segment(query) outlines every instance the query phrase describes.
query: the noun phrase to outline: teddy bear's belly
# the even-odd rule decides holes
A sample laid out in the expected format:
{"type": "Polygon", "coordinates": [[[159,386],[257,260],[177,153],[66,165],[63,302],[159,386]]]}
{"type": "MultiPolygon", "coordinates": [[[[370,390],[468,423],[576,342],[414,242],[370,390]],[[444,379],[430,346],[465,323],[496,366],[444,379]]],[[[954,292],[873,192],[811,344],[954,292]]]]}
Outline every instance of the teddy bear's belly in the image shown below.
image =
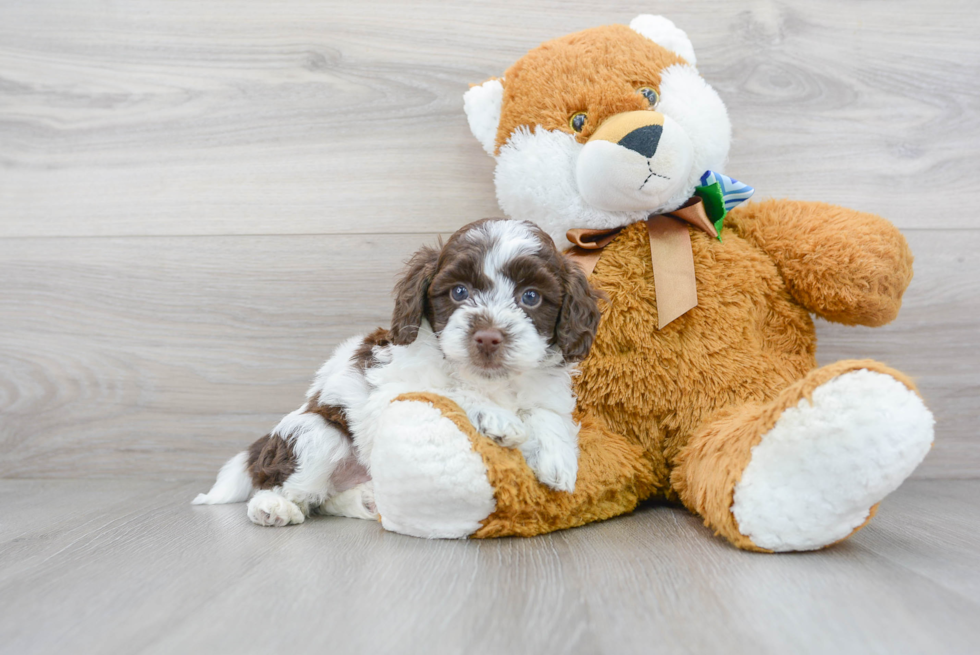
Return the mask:
{"type": "Polygon", "coordinates": [[[752,244],[726,229],[721,243],[699,232],[692,232],[699,306],[658,331],[655,290],[645,225],[629,226],[605,249],[590,281],[609,295],[593,350],[582,364],[576,387],[580,407],[602,417],[612,429],[644,446],[661,486],[665,489],[670,460],[695,429],[718,410],[736,404],[769,399],[815,366],[815,330],[808,312],[791,298],[771,258],[752,244]]]}

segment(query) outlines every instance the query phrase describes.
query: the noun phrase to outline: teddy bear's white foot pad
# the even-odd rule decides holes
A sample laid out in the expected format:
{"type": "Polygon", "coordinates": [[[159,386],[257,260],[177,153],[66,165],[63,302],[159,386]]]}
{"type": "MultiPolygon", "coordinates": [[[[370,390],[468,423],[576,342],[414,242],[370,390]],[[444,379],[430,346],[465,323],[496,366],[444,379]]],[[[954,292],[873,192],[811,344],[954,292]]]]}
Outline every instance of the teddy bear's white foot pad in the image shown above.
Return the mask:
{"type": "Polygon", "coordinates": [[[783,412],[775,425],[752,450],[751,458],[734,490],[732,510],[741,531],[758,546],[775,551],[815,550],[844,538],[867,519],[870,509],[901,484],[924,458],[932,444],[934,419],[918,395],[890,375],[859,369],[840,376],[814,389],[812,403],[805,399],[783,412]]]}
{"type": "Polygon", "coordinates": [[[487,478],[487,470],[481,456],[473,450],[470,440],[455,424],[429,403],[417,401],[395,401],[387,408],[379,419],[371,459],[375,503],[384,528],[391,531],[424,538],[465,538],[481,527],[481,521],[490,515],[496,507],[493,490],[487,478]]]}

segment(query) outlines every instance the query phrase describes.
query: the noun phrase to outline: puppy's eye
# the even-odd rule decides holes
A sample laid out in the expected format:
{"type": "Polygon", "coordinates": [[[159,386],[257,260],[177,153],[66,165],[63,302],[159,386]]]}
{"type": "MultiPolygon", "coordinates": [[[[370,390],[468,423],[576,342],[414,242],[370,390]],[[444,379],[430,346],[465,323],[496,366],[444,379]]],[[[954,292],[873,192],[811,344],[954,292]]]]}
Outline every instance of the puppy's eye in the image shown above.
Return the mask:
{"type": "Polygon", "coordinates": [[[587,118],[587,114],[583,112],[580,112],[575,114],[570,118],[569,123],[570,127],[574,132],[578,133],[582,131],[585,125],[587,118]]]}
{"type": "Polygon", "coordinates": [[[644,96],[648,100],[650,108],[656,107],[659,102],[659,96],[658,92],[654,89],[650,87],[642,87],[638,89],[637,88],[637,92],[644,96]]]}
{"type": "Polygon", "coordinates": [[[523,294],[521,300],[524,305],[529,307],[533,307],[539,304],[541,300],[541,297],[538,291],[532,290],[526,290],[523,294]]]}
{"type": "Polygon", "coordinates": [[[451,292],[451,296],[454,301],[458,302],[462,302],[468,298],[468,290],[465,285],[460,284],[452,288],[451,292]]]}

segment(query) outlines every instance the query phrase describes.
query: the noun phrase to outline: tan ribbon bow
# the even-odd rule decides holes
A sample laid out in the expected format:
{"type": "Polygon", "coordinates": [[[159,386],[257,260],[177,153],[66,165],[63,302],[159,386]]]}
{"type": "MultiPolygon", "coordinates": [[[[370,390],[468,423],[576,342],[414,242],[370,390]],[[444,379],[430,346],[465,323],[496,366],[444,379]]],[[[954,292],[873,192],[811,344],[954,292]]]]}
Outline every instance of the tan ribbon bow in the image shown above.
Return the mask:
{"type": "MultiPolygon", "coordinates": [[[[648,230],[653,267],[659,330],[697,305],[697,294],[693,255],[688,225],[692,225],[713,237],[718,237],[717,231],[707,215],[700,197],[692,197],[681,207],[669,213],[652,215],[645,221],[648,230]]],[[[565,237],[575,245],[566,252],[585,272],[587,276],[591,275],[601,255],[602,248],[609,244],[623,228],[609,230],[570,229],[565,237]]]]}

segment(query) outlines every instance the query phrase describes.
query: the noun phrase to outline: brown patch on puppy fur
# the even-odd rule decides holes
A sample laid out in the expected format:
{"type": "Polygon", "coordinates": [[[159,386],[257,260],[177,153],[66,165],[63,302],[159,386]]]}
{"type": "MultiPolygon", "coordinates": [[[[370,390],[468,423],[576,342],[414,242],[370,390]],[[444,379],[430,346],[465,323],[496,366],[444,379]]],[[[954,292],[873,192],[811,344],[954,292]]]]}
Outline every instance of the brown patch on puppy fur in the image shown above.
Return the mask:
{"type": "Polygon", "coordinates": [[[256,441],[249,447],[247,469],[251,477],[253,487],[257,489],[269,489],[282,485],[293,473],[296,469],[296,457],[291,443],[279,436],[270,434],[264,436],[256,441]]]}
{"type": "Polygon", "coordinates": [[[359,371],[364,372],[368,369],[374,367],[377,363],[374,354],[374,347],[388,347],[391,343],[389,330],[379,327],[365,338],[354,354],[351,361],[353,362],[359,371]]]}
{"type": "Polygon", "coordinates": [[[624,25],[611,25],[587,30],[546,42],[528,53],[506,71],[502,79],[504,92],[499,125],[496,140],[497,152],[519,126],[532,130],[539,125],[548,130],[559,130],[574,134],[580,143],[584,143],[607,117],[624,112],[649,109],[649,101],[637,91],[642,86],[660,90],[661,70],[686,61],[624,25]],[[575,134],[569,124],[570,117],[579,112],[588,114],[582,132],[575,134]]]}
{"type": "Polygon", "coordinates": [[[605,294],[592,288],[582,269],[567,257],[562,257],[563,268],[564,296],[560,314],[556,329],[556,342],[562,351],[565,360],[569,362],[578,362],[583,360],[589,353],[598,331],[601,315],[597,300],[605,299],[605,294]]]}
{"type": "MultiPolygon", "coordinates": [[[[257,489],[269,489],[282,485],[296,470],[297,460],[293,447],[293,443],[277,434],[268,434],[254,442],[248,450],[247,468],[252,480],[253,487],[257,489]]],[[[320,404],[318,395],[309,399],[305,413],[317,414],[329,425],[335,428],[347,439],[352,439],[346,415],[342,407],[326,404],[320,404]]]]}
{"type": "Polygon", "coordinates": [[[554,342],[555,327],[563,300],[563,287],[562,272],[557,251],[551,253],[546,247],[539,254],[522,256],[509,261],[503,268],[503,272],[515,285],[515,302],[532,321],[537,331],[550,342],[554,342]],[[523,293],[528,290],[536,290],[541,298],[537,306],[529,307],[523,304],[521,300],[523,293]]]}
{"type": "Polygon", "coordinates": [[[459,283],[465,284],[470,291],[485,291],[491,287],[492,283],[483,272],[483,261],[491,244],[490,241],[475,243],[461,237],[487,222],[499,219],[484,219],[467,225],[452,236],[442,249],[426,301],[430,311],[427,317],[434,330],[439,333],[445,326],[459,305],[450,297],[450,291],[459,283]]]}
{"type": "Polygon", "coordinates": [[[309,414],[317,414],[327,423],[338,430],[348,439],[352,438],[344,408],[336,405],[326,404],[320,404],[319,395],[310,398],[304,413],[309,414]]]}

